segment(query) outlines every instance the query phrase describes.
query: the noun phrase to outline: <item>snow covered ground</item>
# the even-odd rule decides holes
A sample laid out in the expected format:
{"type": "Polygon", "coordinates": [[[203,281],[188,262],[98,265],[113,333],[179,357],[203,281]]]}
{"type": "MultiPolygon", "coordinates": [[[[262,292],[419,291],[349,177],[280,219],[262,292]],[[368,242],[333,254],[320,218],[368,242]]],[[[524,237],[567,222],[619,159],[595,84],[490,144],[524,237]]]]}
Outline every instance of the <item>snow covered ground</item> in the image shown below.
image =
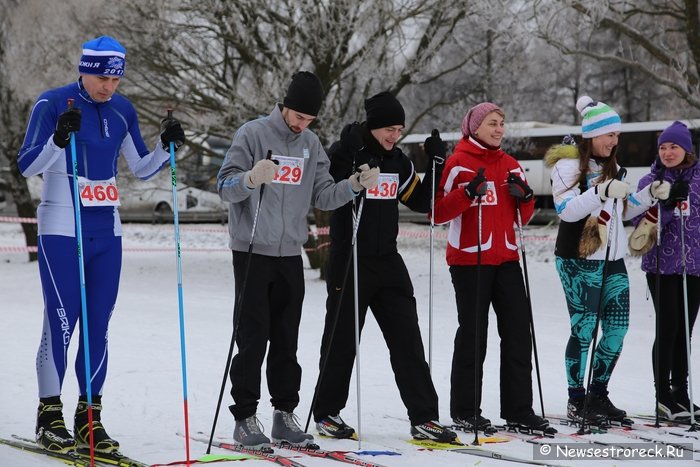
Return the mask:
{"type": "MultiPolygon", "coordinates": [[[[126,223],[124,227],[124,258],[120,293],[110,330],[110,363],[103,401],[103,420],[110,434],[121,442],[123,453],[145,462],[162,463],[185,459],[184,440],[176,434],[183,431],[183,395],[173,227],[126,223]]],[[[231,254],[226,249],[227,235],[221,225],[184,225],[181,231],[190,431],[210,432],[231,335],[233,298],[231,254]]],[[[5,324],[0,346],[1,373],[5,382],[0,387],[0,437],[9,437],[12,433],[32,437],[37,403],[34,359],[40,335],[43,307],[37,263],[28,263],[26,253],[9,252],[1,247],[25,245],[19,224],[0,223],[0,316],[5,324]]],[[[388,352],[375,321],[368,318],[361,346],[361,411],[363,450],[394,449],[403,455],[366,458],[385,466],[466,465],[502,465],[506,462],[452,453],[420,451],[402,441],[410,438],[408,420],[391,372],[388,352]]],[[[546,412],[564,414],[567,397],[563,358],[569,327],[564,297],[552,260],[556,227],[526,227],[526,248],[546,412]]],[[[654,333],[654,315],[638,260],[629,257],[627,262],[631,283],[631,318],[623,352],[610,384],[611,400],[630,413],[652,413],[654,397],[650,352],[654,333]]],[[[456,315],[452,285],[444,258],[445,230],[436,229],[432,371],[440,402],[441,421],[449,424],[449,379],[456,315]]],[[[301,403],[296,412],[305,423],[317,375],[318,356],[325,311],[325,283],[318,278],[318,270],[305,269],[307,287],[298,356],[303,369],[301,403]]],[[[400,239],[400,248],[413,278],[426,351],[428,346],[429,227],[405,224],[400,239]]],[[[498,335],[492,314],[484,381],[484,415],[499,423],[498,376],[498,335]]],[[[0,465],[17,467],[48,465],[47,459],[0,445],[0,465]]],[[[216,434],[230,441],[234,422],[226,406],[231,403],[227,388],[216,434]]],[[[70,421],[77,397],[77,383],[71,367],[65,381],[63,398],[70,421]]],[[[357,428],[356,384],[353,378],[348,406],[342,413],[346,421],[357,428]]],[[[259,416],[268,433],[271,427],[272,412],[264,381],[259,416]]],[[[326,449],[358,449],[357,445],[323,439],[318,442],[326,449]]],[[[342,465],[337,462],[298,457],[306,465],[342,465]]],[[[192,441],[190,456],[194,459],[204,454],[205,445],[192,441]]],[[[692,365],[695,382],[700,382],[700,365],[695,358],[692,365]]],[[[582,465],[612,465],[614,461],[576,462],[582,465]]],[[[246,461],[245,465],[272,465],[263,461],[246,461]]],[[[75,358],[75,334],[70,361],[75,358]]],[[[471,441],[470,435],[461,435],[465,442],[471,441]]],[[[539,405],[535,384],[536,411],[539,405]]]]}

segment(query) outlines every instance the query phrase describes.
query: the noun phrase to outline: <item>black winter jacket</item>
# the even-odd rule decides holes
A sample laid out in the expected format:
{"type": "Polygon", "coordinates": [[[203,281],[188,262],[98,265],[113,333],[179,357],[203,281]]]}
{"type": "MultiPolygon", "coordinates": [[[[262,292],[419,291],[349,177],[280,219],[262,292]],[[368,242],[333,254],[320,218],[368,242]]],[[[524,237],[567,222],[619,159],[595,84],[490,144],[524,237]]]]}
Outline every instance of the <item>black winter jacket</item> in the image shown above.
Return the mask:
{"type": "MultiPolygon", "coordinates": [[[[382,174],[398,174],[398,188],[395,199],[365,199],[359,225],[357,242],[358,256],[380,256],[397,252],[398,219],[398,205],[399,201],[415,212],[429,213],[431,205],[432,166],[421,181],[416,172],[412,161],[396,146],[390,151],[386,151],[366,128],[366,123],[362,123],[365,148],[357,153],[348,149],[340,141],[334,142],[328,152],[331,163],[330,172],[336,182],[347,178],[361,165],[367,163],[373,158],[376,162],[382,174]]],[[[351,247],[353,226],[352,201],[334,211],[331,216],[330,230],[332,254],[349,254],[351,247]]],[[[356,202],[360,202],[362,195],[358,195],[356,202]]],[[[438,166],[438,180],[441,166],[438,166]]]]}

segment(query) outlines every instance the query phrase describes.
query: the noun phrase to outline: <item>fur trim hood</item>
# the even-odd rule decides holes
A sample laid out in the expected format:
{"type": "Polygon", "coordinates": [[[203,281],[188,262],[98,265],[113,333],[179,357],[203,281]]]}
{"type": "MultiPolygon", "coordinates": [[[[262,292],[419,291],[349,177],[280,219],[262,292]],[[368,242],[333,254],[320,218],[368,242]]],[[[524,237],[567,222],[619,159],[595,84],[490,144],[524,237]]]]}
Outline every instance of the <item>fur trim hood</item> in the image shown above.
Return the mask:
{"type": "Polygon", "coordinates": [[[545,166],[551,168],[560,160],[565,159],[578,159],[580,156],[579,151],[577,146],[570,144],[559,144],[551,147],[545,154],[543,159],[545,166]]]}

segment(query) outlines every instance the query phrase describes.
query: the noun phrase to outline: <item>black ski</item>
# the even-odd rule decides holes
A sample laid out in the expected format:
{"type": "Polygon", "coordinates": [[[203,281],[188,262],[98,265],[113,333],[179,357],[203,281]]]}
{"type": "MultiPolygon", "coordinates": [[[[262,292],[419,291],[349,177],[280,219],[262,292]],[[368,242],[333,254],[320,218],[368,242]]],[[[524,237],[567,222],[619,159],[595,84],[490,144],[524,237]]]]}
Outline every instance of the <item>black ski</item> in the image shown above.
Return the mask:
{"type": "MultiPolygon", "coordinates": [[[[100,465],[104,465],[122,467],[150,467],[150,464],[144,463],[130,458],[117,451],[110,453],[95,452],[94,454],[95,462],[100,465]]],[[[81,448],[75,451],[75,456],[87,462],[87,465],[90,465],[90,454],[89,449],[83,449],[81,448]]],[[[39,449],[34,443],[34,441],[17,435],[12,435],[16,441],[32,445],[32,444],[39,449]]],[[[43,450],[41,451],[48,452],[43,450]]]]}
{"type": "MultiPolygon", "coordinates": [[[[15,439],[10,439],[0,438],[0,443],[26,452],[45,456],[56,460],[65,464],[80,467],[90,467],[90,460],[86,460],[81,457],[77,453],[73,454],[61,453],[48,451],[37,446],[34,441],[30,442],[22,441],[15,439]]],[[[98,465],[105,465],[103,464],[95,463],[98,465]]]]}
{"type": "MultiPolygon", "coordinates": [[[[558,467],[560,467],[559,464],[554,464],[550,462],[531,459],[524,457],[515,456],[498,452],[481,446],[467,446],[459,447],[446,445],[445,443],[440,443],[446,446],[441,448],[436,448],[442,451],[483,457],[517,463],[535,465],[558,467]]],[[[420,444],[410,441],[409,443],[420,447],[420,444]]],[[[425,449],[430,449],[432,448],[426,447],[425,449]]]]}

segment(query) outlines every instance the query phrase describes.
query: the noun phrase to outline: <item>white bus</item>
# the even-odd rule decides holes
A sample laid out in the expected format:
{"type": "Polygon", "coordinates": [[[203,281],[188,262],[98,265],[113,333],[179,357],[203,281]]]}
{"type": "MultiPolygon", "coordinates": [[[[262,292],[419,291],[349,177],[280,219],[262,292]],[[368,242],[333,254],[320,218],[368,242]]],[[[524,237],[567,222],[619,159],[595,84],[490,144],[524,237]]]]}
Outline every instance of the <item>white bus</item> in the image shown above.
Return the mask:
{"type": "MultiPolygon", "coordinates": [[[[564,136],[571,134],[580,137],[580,125],[558,125],[535,122],[513,122],[507,123],[505,136],[502,146],[505,151],[518,159],[537,198],[536,207],[540,209],[549,209],[553,207],[551,193],[550,170],[544,166],[543,157],[547,150],[553,145],[561,143],[564,136]]],[[[657,154],[657,139],[659,134],[674,121],[669,120],[632,123],[623,123],[617,155],[619,164],[628,170],[626,179],[635,189],[640,178],[647,173],[657,154]]],[[[427,166],[427,158],[421,146],[429,134],[410,134],[400,141],[401,149],[413,160],[418,172],[424,172],[427,166]]],[[[691,130],[696,155],[700,147],[700,119],[681,119],[691,130]]],[[[441,134],[442,139],[448,142],[448,155],[462,136],[461,132],[446,132],[441,134]]]]}

